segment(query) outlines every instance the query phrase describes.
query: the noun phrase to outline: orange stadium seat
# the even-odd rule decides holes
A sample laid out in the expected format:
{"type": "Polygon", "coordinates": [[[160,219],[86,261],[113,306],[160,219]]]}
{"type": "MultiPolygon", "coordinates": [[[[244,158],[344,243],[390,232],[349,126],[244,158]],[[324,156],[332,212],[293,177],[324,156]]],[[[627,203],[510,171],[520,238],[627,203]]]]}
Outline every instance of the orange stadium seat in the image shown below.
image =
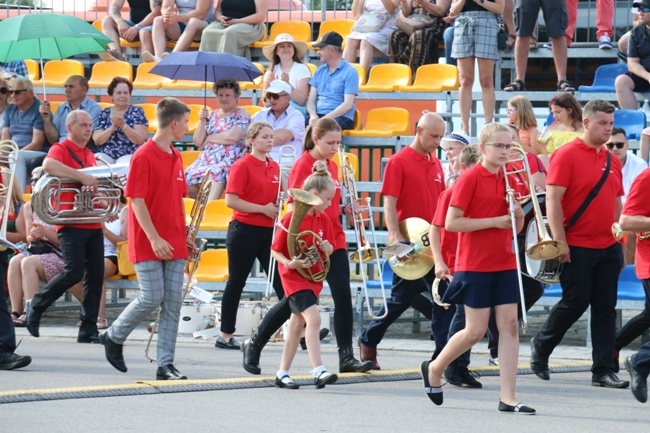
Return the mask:
{"type": "Polygon", "coordinates": [[[350,65],[357,70],[357,72],[359,76],[359,85],[365,85],[367,81],[367,72],[365,69],[365,67],[360,64],[356,63],[351,63],[350,65]]]}
{"type": "MultiPolygon", "coordinates": [[[[180,152],[183,164],[183,168],[186,169],[196,160],[201,152],[202,151],[196,150],[185,150],[180,152]]],[[[186,215],[189,215],[188,209],[186,207],[186,215]]]]}
{"type": "Polygon", "coordinates": [[[160,75],[154,74],[149,71],[158,63],[154,62],[148,62],[146,63],[142,63],[137,67],[135,79],[133,82],[133,87],[136,89],[157,89],[161,87],[164,82],[173,81],[169,79],[160,75]]]}
{"type": "Polygon", "coordinates": [[[114,105],[113,103],[105,102],[99,102],[99,104],[102,109],[102,110],[108,108],[112,107],[114,105]]]}
{"type": "Polygon", "coordinates": [[[122,77],[126,78],[130,81],[133,81],[133,68],[131,64],[127,62],[117,61],[98,61],[93,66],[91,76],[89,80],[89,87],[96,88],[108,87],[111,81],[116,77],[122,77]]]}
{"type": "Polygon", "coordinates": [[[24,61],[26,65],[28,73],[28,78],[33,82],[34,82],[40,79],[40,66],[38,62],[34,60],[30,59],[25,59],[24,61]]]}
{"type": "Polygon", "coordinates": [[[202,252],[199,265],[194,276],[198,282],[225,282],[228,278],[228,261],[227,250],[222,248],[223,249],[210,249],[202,252]]]}
{"type": "Polygon", "coordinates": [[[226,231],[229,223],[232,218],[232,209],[227,207],[225,203],[225,199],[219,199],[208,202],[206,206],[204,219],[200,225],[200,230],[219,230],[226,231]]]}
{"type": "Polygon", "coordinates": [[[248,111],[251,117],[263,109],[264,108],[260,106],[250,105],[243,105],[238,107],[248,111]]]}
{"type": "Polygon", "coordinates": [[[310,63],[306,63],[306,65],[309,69],[312,76],[313,76],[316,71],[318,67],[317,65],[310,63]]]}
{"type": "Polygon", "coordinates": [[[391,107],[384,107],[382,108],[375,108],[370,110],[367,115],[367,119],[363,129],[358,131],[354,130],[347,131],[349,136],[358,137],[386,137],[402,135],[408,135],[410,126],[410,116],[409,111],[403,108],[391,107]]]}
{"type": "Polygon", "coordinates": [[[143,103],[139,104],[134,104],[143,108],[144,112],[149,124],[148,131],[150,133],[155,133],[157,129],[156,106],[156,104],[152,103],[143,103]]]}
{"type": "Polygon", "coordinates": [[[347,136],[349,136],[349,131],[352,130],[360,130],[362,129],[361,116],[359,109],[355,109],[355,111],[353,121],[353,125],[351,129],[349,130],[344,130],[342,134],[342,135],[347,136]]]}
{"type": "MultiPolygon", "coordinates": [[[[43,77],[45,81],[45,86],[50,87],[62,87],[67,79],[71,75],[79,75],[84,76],[84,66],[80,61],[69,59],[65,59],[63,60],[49,60],[44,66],[43,77]]],[[[43,85],[43,80],[37,80],[34,84],[35,87],[43,85]]]]}
{"type": "Polygon", "coordinates": [[[362,92],[391,92],[397,90],[402,86],[407,86],[411,84],[412,74],[411,69],[408,65],[398,64],[389,64],[379,64],[372,67],[370,73],[367,83],[358,89],[362,92]]]}
{"type": "Polygon", "coordinates": [[[188,104],[189,109],[190,107],[190,112],[188,124],[188,129],[187,134],[194,134],[198,125],[200,120],[199,113],[203,106],[202,104],[188,104]]]}
{"type": "Polygon", "coordinates": [[[312,30],[310,24],[304,21],[282,21],[272,24],[268,38],[266,40],[254,42],[251,46],[253,48],[260,48],[272,45],[276,37],[280,34],[287,33],[292,35],[295,41],[301,41],[306,43],[310,41],[312,36],[312,30]]]}
{"type": "Polygon", "coordinates": [[[342,36],[345,42],[347,36],[351,33],[351,30],[355,23],[355,20],[351,19],[330,19],[321,23],[319,30],[319,34],[316,40],[312,41],[308,43],[308,47],[313,50],[317,49],[312,45],[320,40],[325,33],[329,32],[334,31],[338,33],[342,36]]]}
{"type": "MultiPolygon", "coordinates": [[[[359,167],[358,156],[349,152],[345,152],[345,154],[348,158],[352,167],[354,173],[355,181],[359,181],[360,179],[359,167]]],[[[339,156],[337,152],[331,160],[338,166],[338,173],[339,179],[342,179],[342,171],[340,165],[339,156]]]]}
{"type": "Polygon", "coordinates": [[[415,80],[411,86],[402,86],[398,89],[403,92],[430,92],[457,91],[459,87],[458,71],[456,66],[444,64],[430,64],[420,66],[416,72],[415,80]]]}

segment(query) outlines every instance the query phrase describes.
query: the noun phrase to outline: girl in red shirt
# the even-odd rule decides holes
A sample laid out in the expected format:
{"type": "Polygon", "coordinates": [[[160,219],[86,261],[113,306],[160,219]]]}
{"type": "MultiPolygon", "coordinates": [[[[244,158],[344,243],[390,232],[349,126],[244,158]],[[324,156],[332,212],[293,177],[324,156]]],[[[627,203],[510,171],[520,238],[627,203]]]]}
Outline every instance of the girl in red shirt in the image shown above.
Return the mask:
{"type": "MultiPolygon", "coordinates": [[[[280,174],[279,165],[268,156],[273,147],[273,128],[266,122],[257,122],[248,127],[246,139],[248,147],[246,154],[233,165],[229,173],[225,198],[227,206],[233,209],[233,218],[229,224],[226,242],[228,256],[229,276],[224,292],[222,302],[220,334],[214,347],[239,350],[241,345],[233,337],[241,295],[256,258],[261,263],[267,275],[269,275],[270,251],[274,223],[279,211],[277,201],[280,174]]],[[[285,296],[280,279],[274,278],[273,285],[279,300],[285,296]]]]}
{"type": "MultiPolygon", "coordinates": [[[[297,349],[301,333],[306,324],[305,336],[308,352],[313,368],[314,383],[318,389],[337,381],[337,375],[328,372],[322,362],[320,350],[319,335],[321,321],[317,305],[317,298],[322,289],[323,281],[315,282],[303,277],[296,269],[316,269],[321,264],[312,264],[308,258],[291,257],[287,243],[288,233],[284,230],[278,230],[272,246],[271,253],[278,263],[280,276],[287,294],[287,299],[291,312],[291,316],[279,370],[276,375],[275,383],[278,388],[296,389],[300,387],[290,378],[289,370],[297,349]]],[[[316,246],[320,251],[321,256],[333,254],[333,245],[329,242],[334,240],[332,228],[329,218],[324,212],[331,204],[336,192],[335,184],[329,174],[327,164],[318,160],[314,165],[314,173],[307,178],[303,185],[303,189],[319,197],[323,202],[319,205],[313,206],[307,213],[299,227],[298,234],[308,230],[319,236],[322,240],[316,244],[312,236],[304,236],[300,239],[307,242],[307,247],[316,246]]],[[[289,211],[282,220],[282,228],[289,228],[294,211],[289,211]]]]}
{"type": "MultiPolygon", "coordinates": [[[[450,363],[484,337],[487,327],[491,309],[493,306],[500,335],[499,341],[501,394],[498,411],[534,415],[535,410],[518,402],[515,397],[515,389],[519,343],[518,337],[517,310],[519,295],[515,255],[512,249],[512,221],[505,198],[506,190],[503,168],[508,161],[511,147],[511,134],[508,126],[494,123],[485,126],[479,134],[482,161],[459,178],[454,187],[445,223],[445,230],[460,232],[454,278],[443,297],[443,301],[463,304],[465,308],[466,322],[465,328],[453,335],[435,360],[422,362],[421,367],[426,394],[437,406],[443,403],[441,380],[443,372],[450,363]]],[[[523,226],[524,215],[520,205],[516,205],[514,224],[519,232],[523,226]]]]}

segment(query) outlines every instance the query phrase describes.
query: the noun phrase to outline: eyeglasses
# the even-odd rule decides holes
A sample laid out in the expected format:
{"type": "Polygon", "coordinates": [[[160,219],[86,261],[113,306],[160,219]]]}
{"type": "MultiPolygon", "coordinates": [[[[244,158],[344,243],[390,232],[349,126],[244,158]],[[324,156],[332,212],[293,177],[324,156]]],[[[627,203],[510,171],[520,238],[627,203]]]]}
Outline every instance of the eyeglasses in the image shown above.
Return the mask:
{"type": "Polygon", "coordinates": [[[512,146],[512,144],[510,143],[506,144],[502,143],[493,143],[489,142],[484,144],[489,145],[490,145],[494,147],[496,149],[503,151],[507,151],[511,150],[512,146]]]}
{"type": "Polygon", "coordinates": [[[19,94],[23,92],[25,92],[29,89],[18,89],[16,90],[10,90],[9,89],[8,94],[13,95],[19,94]]]}
{"type": "Polygon", "coordinates": [[[510,114],[517,111],[517,108],[512,108],[508,107],[506,110],[506,114],[510,114]]]}
{"type": "Polygon", "coordinates": [[[8,93],[8,88],[4,87],[0,87],[0,94],[5,95],[8,93]]]}
{"type": "Polygon", "coordinates": [[[610,142],[606,143],[606,145],[610,150],[614,148],[615,147],[618,149],[622,149],[626,144],[626,142],[610,142]]]}
{"type": "Polygon", "coordinates": [[[281,97],[286,95],[287,94],[282,94],[268,93],[267,91],[266,98],[268,99],[272,99],[277,100],[281,97]]]}
{"type": "Polygon", "coordinates": [[[646,6],[641,6],[636,9],[640,12],[646,13],[650,13],[650,7],[646,6]]]}

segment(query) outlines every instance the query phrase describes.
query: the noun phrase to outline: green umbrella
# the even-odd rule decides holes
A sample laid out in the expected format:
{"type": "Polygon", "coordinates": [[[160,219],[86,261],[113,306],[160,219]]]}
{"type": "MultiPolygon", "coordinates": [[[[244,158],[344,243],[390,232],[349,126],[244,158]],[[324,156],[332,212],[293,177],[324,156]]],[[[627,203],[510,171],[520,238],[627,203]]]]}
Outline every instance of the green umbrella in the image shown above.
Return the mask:
{"type": "MultiPolygon", "coordinates": [[[[43,60],[55,59],[59,60],[82,54],[104,51],[111,40],[101,32],[85,21],[73,16],[45,13],[33,13],[5,19],[0,22],[0,62],[7,62],[28,59],[40,59],[42,70],[43,60]]],[[[43,92],[45,96],[45,88],[43,83],[43,92]]]]}

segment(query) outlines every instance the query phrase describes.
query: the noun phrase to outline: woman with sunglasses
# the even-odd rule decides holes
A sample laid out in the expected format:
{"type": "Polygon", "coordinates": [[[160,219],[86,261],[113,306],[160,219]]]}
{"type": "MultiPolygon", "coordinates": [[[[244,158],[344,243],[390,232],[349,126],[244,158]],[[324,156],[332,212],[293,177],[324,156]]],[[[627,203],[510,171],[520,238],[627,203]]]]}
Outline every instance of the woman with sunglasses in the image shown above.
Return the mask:
{"type": "Polygon", "coordinates": [[[4,114],[6,109],[8,105],[8,96],[9,98],[8,89],[8,84],[4,79],[0,79],[0,131],[4,124],[4,114]]]}

